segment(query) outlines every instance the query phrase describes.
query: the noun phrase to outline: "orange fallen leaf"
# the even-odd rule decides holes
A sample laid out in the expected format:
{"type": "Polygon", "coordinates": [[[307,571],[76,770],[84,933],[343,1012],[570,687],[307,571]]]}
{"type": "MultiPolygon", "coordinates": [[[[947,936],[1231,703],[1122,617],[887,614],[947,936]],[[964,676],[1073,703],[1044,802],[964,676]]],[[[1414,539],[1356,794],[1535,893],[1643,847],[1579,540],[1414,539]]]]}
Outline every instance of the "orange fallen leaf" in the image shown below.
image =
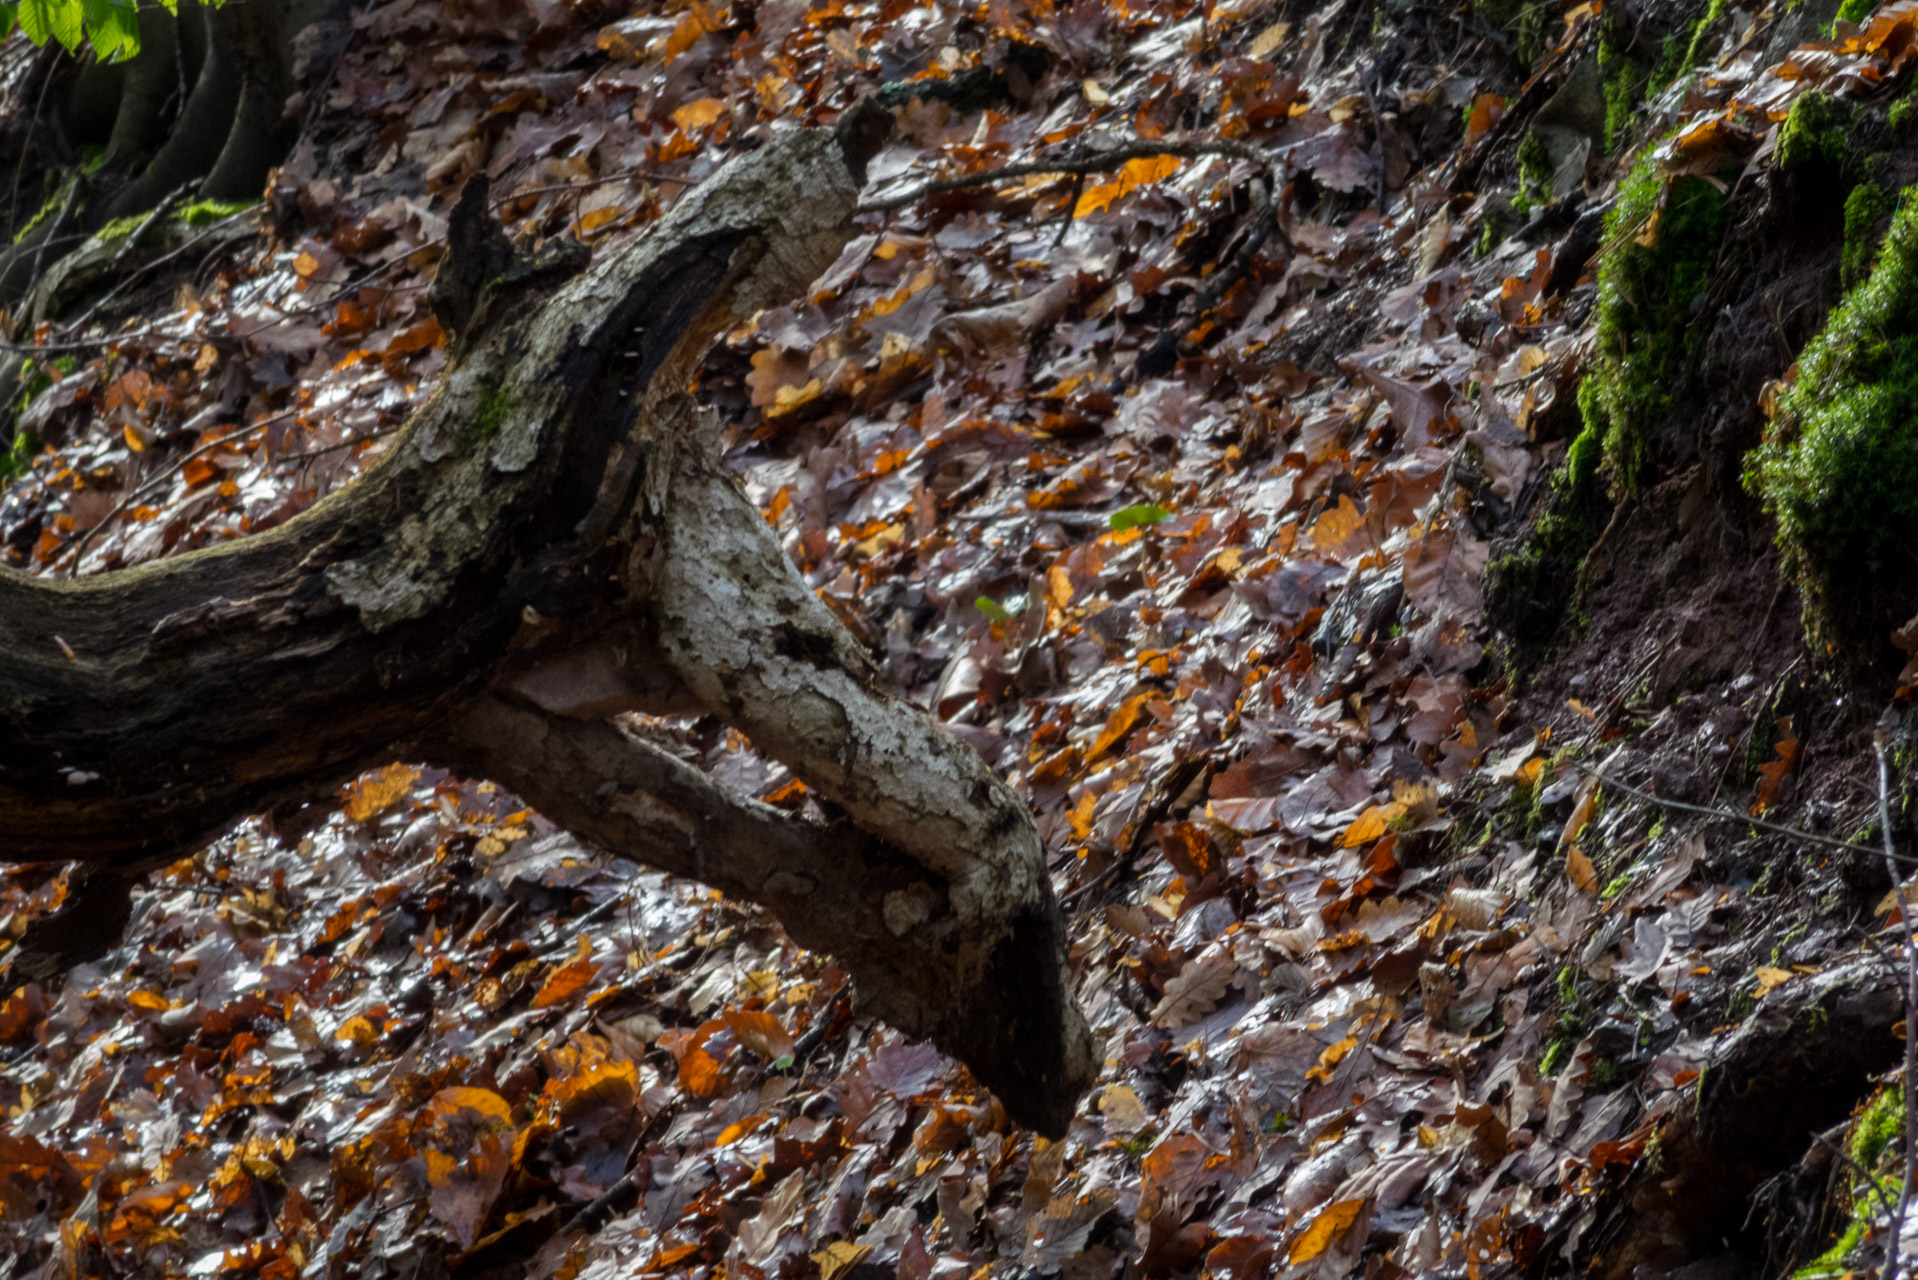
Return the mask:
{"type": "Polygon", "coordinates": [[[672,111],[671,119],[678,127],[689,132],[695,129],[711,126],[725,111],[725,101],[716,97],[706,97],[686,103],[672,111]]]}
{"type": "Polygon", "coordinates": [[[1363,1198],[1335,1202],[1325,1207],[1293,1242],[1287,1254],[1288,1265],[1299,1265],[1312,1261],[1324,1253],[1336,1239],[1350,1229],[1356,1221],[1366,1202],[1363,1198]]]}
{"type": "Polygon", "coordinates": [[[565,1002],[589,985],[601,967],[589,958],[581,957],[554,969],[548,976],[534,997],[532,1004],[534,1009],[544,1009],[565,1002]]]}
{"type": "Polygon", "coordinates": [[[418,776],[418,770],[406,764],[394,764],[386,767],[377,774],[363,777],[349,786],[344,812],[349,819],[358,822],[366,822],[392,808],[409,792],[418,776]]]}
{"type": "Polygon", "coordinates": [[[1758,767],[1760,777],[1755,798],[1749,809],[1753,815],[1760,815],[1776,804],[1786,782],[1794,772],[1801,745],[1795,735],[1792,716],[1784,716],[1775,721],[1779,737],[1775,747],[1777,759],[1758,767]]]}
{"type": "Polygon", "coordinates": [[[1567,874],[1579,892],[1589,892],[1597,885],[1597,871],[1587,856],[1574,844],[1570,846],[1567,852],[1567,874]]]}
{"type": "Polygon", "coordinates": [[[1105,726],[1086,755],[1088,764],[1098,760],[1118,746],[1137,726],[1145,715],[1147,706],[1157,694],[1143,693],[1128,699],[1109,716],[1105,726]]]}
{"type": "Polygon", "coordinates": [[[793,1052],[794,1039],[774,1015],[763,1011],[752,1012],[728,1008],[722,1015],[723,1021],[740,1043],[769,1061],[776,1061],[793,1052]]]}

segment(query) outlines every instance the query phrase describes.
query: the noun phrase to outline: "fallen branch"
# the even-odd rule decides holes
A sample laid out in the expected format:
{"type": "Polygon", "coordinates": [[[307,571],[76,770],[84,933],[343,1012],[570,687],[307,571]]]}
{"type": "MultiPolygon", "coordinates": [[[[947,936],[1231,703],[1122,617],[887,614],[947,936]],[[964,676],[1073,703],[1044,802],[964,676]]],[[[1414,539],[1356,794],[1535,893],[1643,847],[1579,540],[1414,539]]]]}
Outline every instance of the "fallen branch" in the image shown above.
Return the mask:
{"type": "Polygon", "coordinates": [[[853,977],[860,1007],[961,1057],[1021,1123],[1061,1136],[1100,1059],[1066,986],[1064,927],[1030,811],[979,758],[921,710],[881,689],[862,651],[793,568],[767,524],[722,467],[686,390],[710,343],[749,314],[801,295],[850,240],[872,120],[856,112],[845,129],[800,131],[728,164],[634,243],[588,267],[579,253],[524,259],[488,213],[484,179],[470,183],[453,215],[432,301],[451,335],[448,372],[396,442],[340,493],[256,537],[105,575],[53,582],[0,571],[0,718],[0,819],[10,859],[91,861],[117,879],[181,855],[248,812],[330,796],[350,776],[400,757],[492,777],[580,838],[766,906],[799,944],[832,953],[853,977]],[[809,822],[736,794],[606,720],[623,711],[689,706],[720,716],[848,816],[834,825],[809,822]]]}

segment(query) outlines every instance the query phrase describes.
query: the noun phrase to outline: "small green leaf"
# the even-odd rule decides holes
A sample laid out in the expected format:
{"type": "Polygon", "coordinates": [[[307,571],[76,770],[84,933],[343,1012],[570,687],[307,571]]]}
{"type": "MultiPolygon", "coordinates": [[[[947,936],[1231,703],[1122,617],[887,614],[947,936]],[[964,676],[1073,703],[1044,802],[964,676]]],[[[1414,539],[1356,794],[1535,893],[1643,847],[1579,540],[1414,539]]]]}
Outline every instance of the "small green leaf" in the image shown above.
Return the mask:
{"type": "Polygon", "coordinates": [[[988,596],[981,595],[975,599],[975,607],[992,621],[1002,623],[1010,622],[1015,616],[1023,612],[1027,602],[1024,596],[1011,597],[1003,603],[988,596]]]}
{"type": "Polygon", "coordinates": [[[126,0],[82,0],[86,34],[97,56],[104,62],[120,61],[133,57],[139,50],[137,7],[126,0]]]}
{"type": "Polygon", "coordinates": [[[785,1071],[791,1069],[795,1061],[794,1055],[788,1053],[775,1060],[772,1064],[772,1069],[779,1071],[785,1071]]]}
{"type": "Polygon", "coordinates": [[[1173,512],[1155,504],[1145,503],[1132,505],[1111,513],[1108,520],[1110,529],[1116,532],[1143,526],[1150,526],[1170,518],[1173,512]]]}

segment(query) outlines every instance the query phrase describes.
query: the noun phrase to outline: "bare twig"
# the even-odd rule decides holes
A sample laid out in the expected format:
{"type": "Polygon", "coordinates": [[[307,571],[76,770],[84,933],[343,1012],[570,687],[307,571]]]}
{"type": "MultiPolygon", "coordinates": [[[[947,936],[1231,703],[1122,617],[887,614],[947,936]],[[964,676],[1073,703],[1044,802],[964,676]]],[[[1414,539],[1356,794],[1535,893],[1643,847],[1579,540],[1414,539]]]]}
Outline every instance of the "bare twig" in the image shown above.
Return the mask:
{"type": "Polygon", "coordinates": [[[668,175],[645,169],[632,168],[590,179],[520,189],[491,201],[491,207],[499,208],[520,199],[553,192],[583,190],[634,178],[660,183],[672,183],[683,186],[693,186],[698,180],[683,176],[668,175]]]}
{"type": "MultiPolygon", "coordinates": [[[[1188,158],[1223,156],[1239,159],[1255,165],[1272,180],[1275,192],[1283,194],[1285,174],[1283,163],[1250,145],[1226,140],[1171,140],[1133,142],[1075,157],[1067,156],[1011,165],[966,176],[933,181],[898,195],[860,204],[857,213],[886,213],[915,204],[929,195],[1027,177],[1046,175],[1076,176],[1119,169],[1131,160],[1160,156],[1188,158]]],[[[1289,252],[1291,244],[1282,229],[1277,233],[1289,252]]]]}
{"type": "MultiPolygon", "coordinates": [[[[1872,846],[1839,839],[1772,822],[1733,810],[1698,805],[1657,796],[1602,774],[1590,766],[1573,762],[1573,766],[1606,785],[1651,803],[1670,809],[1694,813],[1714,819],[1741,823],[1830,847],[1869,854],[1876,851],[1872,846]]],[[[1918,858],[1896,854],[1888,848],[1884,851],[1886,857],[1918,865],[1918,858]]]]}
{"type": "Polygon", "coordinates": [[[1814,1133],[1812,1137],[1815,1143],[1823,1147],[1834,1155],[1855,1173],[1863,1178],[1869,1190],[1889,1214],[1895,1214],[1898,1208],[1887,1196],[1876,1177],[1862,1166],[1848,1153],[1821,1133],[1814,1133]]]}
{"type": "Polygon", "coordinates": [[[1906,973],[1903,1093],[1905,1142],[1904,1161],[1896,1205],[1892,1211],[1882,1280],[1894,1280],[1897,1273],[1903,1223],[1914,1170],[1914,1160],[1918,1160],[1918,1105],[1914,1105],[1914,1082],[1918,1080],[1918,1020],[1914,1015],[1918,1010],[1918,941],[1914,940],[1910,906],[1904,898],[1891,833],[1888,797],[1887,735],[1882,722],[1873,739],[1877,763],[1879,821],[1886,868],[1898,901],[1898,914],[1905,951],[1906,973]]]}
{"type": "MultiPolygon", "coordinates": [[[[1268,236],[1279,229],[1276,201],[1266,190],[1263,182],[1253,181],[1251,197],[1252,208],[1247,217],[1248,234],[1227,265],[1214,273],[1196,295],[1192,308],[1192,319],[1195,326],[1222,301],[1247,273],[1268,236]]],[[[1142,376],[1155,377],[1170,373],[1176,364],[1179,346],[1186,336],[1176,324],[1161,331],[1151,346],[1139,355],[1135,366],[1142,376]]]]}
{"type": "Polygon", "coordinates": [[[66,572],[69,578],[76,576],[85,552],[97,534],[161,484],[168,481],[191,461],[263,428],[294,417],[301,411],[296,409],[266,418],[199,446],[179,458],[158,474],[131,491],[100,521],[86,530],[75,541],[71,550],[63,548],[59,554],[60,558],[73,557],[66,572]]]}

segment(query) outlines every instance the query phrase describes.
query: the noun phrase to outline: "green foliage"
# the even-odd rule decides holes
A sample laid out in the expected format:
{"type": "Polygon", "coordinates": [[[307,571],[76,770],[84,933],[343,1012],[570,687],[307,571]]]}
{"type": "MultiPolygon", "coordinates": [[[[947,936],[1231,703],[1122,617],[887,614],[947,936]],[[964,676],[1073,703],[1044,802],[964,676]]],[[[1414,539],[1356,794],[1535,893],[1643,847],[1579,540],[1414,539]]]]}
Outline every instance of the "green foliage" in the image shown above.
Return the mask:
{"type": "Polygon", "coordinates": [[[147,214],[136,214],[112,220],[101,227],[95,234],[95,239],[105,243],[125,238],[139,229],[147,219],[147,214]]]}
{"type": "Polygon", "coordinates": [[[1914,121],[1918,119],[1918,84],[1891,104],[1887,114],[1888,135],[1892,142],[1902,141],[1908,134],[1914,121]]]}
{"type": "MultiPolygon", "coordinates": [[[[233,201],[201,200],[185,206],[172,215],[172,220],[189,228],[203,228],[257,206],[258,201],[233,201]]],[[[150,215],[136,214],[111,221],[94,234],[99,241],[111,241],[125,238],[139,229],[150,215]]]]}
{"type": "Polygon", "coordinates": [[[1007,623],[1024,611],[1028,602],[1024,596],[1013,597],[1002,603],[988,596],[982,595],[974,600],[975,607],[991,621],[999,623],[1007,623]]]}
{"type": "Polygon", "coordinates": [[[1598,62],[1605,103],[1604,144],[1607,151],[1613,151],[1631,132],[1637,107],[1642,99],[1647,81],[1647,72],[1642,63],[1607,37],[1601,37],[1598,47],[1598,62]]]}
{"type": "Polygon", "coordinates": [[[1705,10],[1691,23],[1669,34],[1662,43],[1660,60],[1650,77],[1648,91],[1653,94],[1660,93],[1699,63],[1705,38],[1710,30],[1726,11],[1726,0],[1711,0],[1705,10]]]}
{"type": "Polygon", "coordinates": [[[1517,156],[1519,175],[1518,191],[1512,202],[1514,211],[1522,218],[1534,207],[1548,203],[1551,197],[1552,168],[1548,151],[1542,139],[1534,132],[1528,132],[1518,149],[1517,156]]]}
{"type": "Polygon", "coordinates": [[[1778,541],[1803,590],[1808,632],[1836,645],[1860,647],[1846,655],[1853,660],[1882,651],[1885,623],[1883,612],[1902,609],[1918,575],[1908,550],[1918,537],[1918,206],[1906,199],[1896,214],[1868,278],[1848,294],[1801,356],[1798,378],[1780,399],[1777,420],[1765,441],[1747,456],[1745,481],[1778,520],[1778,541]]]}
{"type": "MultiPolygon", "coordinates": [[[[1880,1090],[1854,1124],[1848,1147],[1851,1160],[1870,1177],[1887,1199],[1897,1194],[1895,1180],[1877,1176],[1877,1170],[1892,1141],[1901,1133],[1904,1121],[1902,1083],[1880,1090]]],[[[1846,1183],[1852,1212],[1843,1232],[1823,1254],[1793,1275],[1793,1280],[1815,1280],[1847,1273],[1881,1206],[1865,1180],[1846,1170],[1846,1183]]]]}
{"type": "Polygon", "coordinates": [[[9,448],[0,453],[0,484],[11,480],[29,469],[33,458],[39,452],[39,439],[32,430],[17,430],[9,448]]]}
{"type": "Polygon", "coordinates": [[[483,442],[491,439],[513,409],[513,398],[503,387],[496,386],[489,390],[482,400],[475,416],[475,427],[479,440],[483,442]]]}
{"type": "Polygon", "coordinates": [[[1880,184],[1867,181],[1854,186],[1846,200],[1844,214],[1844,238],[1841,261],[1841,281],[1846,288],[1852,288],[1868,274],[1876,258],[1880,240],[1879,225],[1892,209],[1891,197],[1880,184]]]}
{"type": "Polygon", "coordinates": [[[1877,0],[1843,0],[1831,25],[1827,30],[1827,36],[1834,35],[1838,22],[1847,22],[1861,27],[1876,7],[1877,0]]]}
{"type": "MultiPolygon", "coordinates": [[[[84,42],[102,62],[121,61],[135,56],[139,51],[138,0],[11,0],[0,3],[0,35],[10,34],[17,27],[36,45],[58,41],[69,53],[77,53],[84,42]]],[[[177,13],[178,0],[158,0],[169,13],[177,13]]],[[[202,0],[217,7],[226,0],[202,0]]]]}
{"type": "Polygon", "coordinates": [[[1598,342],[1594,368],[1580,387],[1578,401],[1585,428],[1603,442],[1603,455],[1618,486],[1635,493],[1649,476],[1652,429],[1674,409],[1673,386],[1696,359],[1703,331],[1692,322],[1691,305],[1708,286],[1725,218],[1725,197],[1713,184],[1700,177],[1684,177],[1668,185],[1646,150],[1622,186],[1604,229],[1608,248],[1599,265],[1597,317],[1598,342]]]}
{"type": "Polygon", "coordinates": [[[1788,172],[1821,160],[1839,166],[1845,158],[1847,130],[1851,122],[1847,109],[1822,92],[1813,91],[1800,96],[1794,104],[1780,132],[1775,154],[1777,167],[1788,172]]]}
{"type": "Polygon", "coordinates": [[[1855,1123],[1850,1143],[1852,1158],[1865,1170],[1874,1170],[1888,1147],[1902,1132],[1905,1114],[1902,1085],[1882,1089],[1855,1123]]]}
{"type": "Polygon", "coordinates": [[[1110,514],[1108,518],[1109,527],[1113,532],[1156,524],[1169,518],[1173,512],[1155,504],[1146,503],[1128,506],[1110,514]]]}

